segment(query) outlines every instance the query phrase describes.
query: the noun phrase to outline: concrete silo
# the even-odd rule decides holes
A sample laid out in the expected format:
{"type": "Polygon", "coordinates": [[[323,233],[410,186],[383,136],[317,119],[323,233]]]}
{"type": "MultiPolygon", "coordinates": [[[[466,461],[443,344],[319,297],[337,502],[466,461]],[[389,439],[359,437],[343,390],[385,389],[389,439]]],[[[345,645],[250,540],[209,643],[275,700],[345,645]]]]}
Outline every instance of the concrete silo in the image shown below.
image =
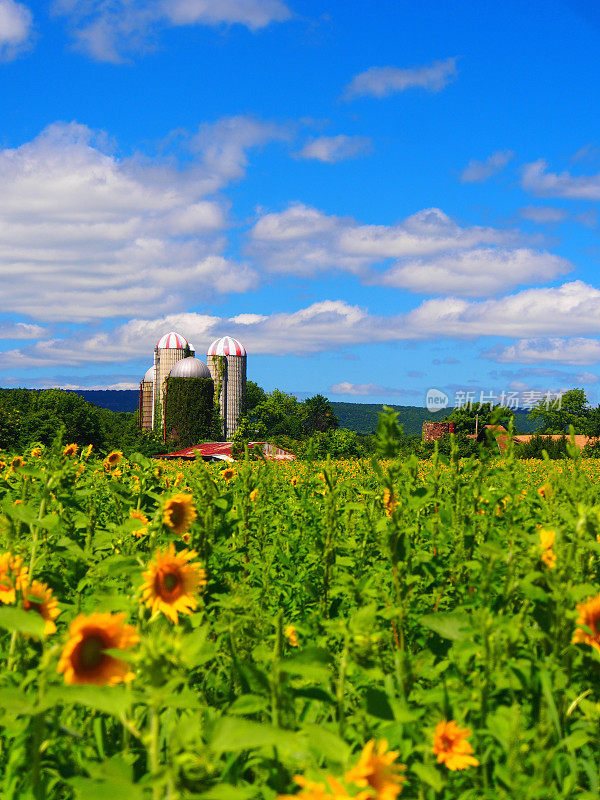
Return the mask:
{"type": "Polygon", "coordinates": [[[184,336],[174,332],[170,332],[159,339],[154,352],[154,386],[153,397],[152,428],[161,428],[163,419],[164,384],[173,366],[187,355],[186,351],[193,350],[184,336]]]}
{"type": "Polygon", "coordinates": [[[140,384],[139,413],[139,426],[140,430],[150,430],[152,427],[153,389],[154,389],[154,365],[147,370],[143,379],[140,384]]]}
{"type": "Polygon", "coordinates": [[[230,439],[237,429],[240,419],[244,412],[246,388],[246,367],[247,355],[246,350],[240,342],[230,336],[224,336],[211,344],[207,352],[207,364],[214,382],[215,392],[218,396],[224,435],[225,439],[230,439]]]}

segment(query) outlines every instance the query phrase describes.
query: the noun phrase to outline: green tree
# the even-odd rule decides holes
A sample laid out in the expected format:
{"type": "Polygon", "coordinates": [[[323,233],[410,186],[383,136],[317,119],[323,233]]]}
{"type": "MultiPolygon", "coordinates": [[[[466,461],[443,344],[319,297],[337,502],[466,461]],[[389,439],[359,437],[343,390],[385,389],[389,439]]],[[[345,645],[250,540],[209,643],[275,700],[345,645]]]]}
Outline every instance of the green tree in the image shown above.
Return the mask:
{"type": "Polygon", "coordinates": [[[451,413],[443,418],[443,420],[455,423],[455,434],[474,434],[477,424],[478,432],[482,432],[486,425],[491,424],[500,424],[508,429],[511,418],[514,425],[514,415],[511,409],[490,403],[474,403],[461,406],[453,409],[451,413]]]}
{"type": "Polygon", "coordinates": [[[258,404],[264,402],[267,398],[267,394],[258,384],[253,381],[248,380],[246,384],[245,402],[246,412],[247,413],[251,412],[258,404]]]}
{"type": "Polygon", "coordinates": [[[304,402],[304,408],[305,432],[309,434],[316,432],[323,432],[335,430],[340,425],[331,404],[321,393],[314,396],[307,398],[304,402]]]}
{"type": "Polygon", "coordinates": [[[304,412],[303,405],[292,395],[276,389],[266,395],[266,399],[258,404],[249,415],[250,431],[259,438],[284,435],[300,439],[304,431],[304,412]]]}
{"type": "Polygon", "coordinates": [[[569,425],[573,425],[575,434],[587,434],[590,429],[590,410],[584,390],[579,388],[567,391],[558,398],[552,400],[542,399],[532,409],[529,414],[529,418],[541,423],[540,433],[557,434],[568,433],[569,425]]]}

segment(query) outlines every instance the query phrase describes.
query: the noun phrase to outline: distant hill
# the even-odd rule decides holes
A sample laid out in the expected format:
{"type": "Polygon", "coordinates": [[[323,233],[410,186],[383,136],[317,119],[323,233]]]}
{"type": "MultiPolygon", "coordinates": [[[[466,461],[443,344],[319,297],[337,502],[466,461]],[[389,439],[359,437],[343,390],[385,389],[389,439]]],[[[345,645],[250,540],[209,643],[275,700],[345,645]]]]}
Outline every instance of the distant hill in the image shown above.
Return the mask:
{"type": "MultiPolygon", "coordinates": [[[[335,413],[339,420],[340,426],[364,434],[373,433],[377,427],[378,415],[382,409],[382,404],[332,402],[335,413]]],[[[77,393],[87,401],[99,407],[115,411],[132,412],[138,410],[139,390],[78,390],[77,393]]],[[[391,407],[399,413],[399,420],[403,425],[405,433],[410,435],[421,434],[423,421],[439,421],[444,414],[440,412],[431,414],[425,407],[395,405],[391,407]]],[[[527,411],[517,410],[515,414],[517,430],[522,433],[532,433],[539,426],[527,419],[527,411]]]]}
{"type": "Polygon", "coordinates": [[[130,412],[137,411],[139,399],[139,390],[75,390],[75,393],[79,395],[89,402],[101,408],[119,412],[130,412]]]}
{"type": "MultiPolygon", "coordinates": [[[[338,402],[331,402],[341,427],[347,428],[362,434],[370,434],[376,430],[379,414],[382,410],[382,404],[376,404],[338,402]]],[[[399,413],[398,421],[403,424],[404,433],[410,435],[421,434],[423,421],[439,421],[453,409],[447,409],[443,412],[431,413],[425,407],[392,405],[392,409],[399,413]]],[[[528,413],[524,410],[515,410],[515,422],[517,430],[522,433],[532,433],[540,426],[526,418],[528,413]]]]}

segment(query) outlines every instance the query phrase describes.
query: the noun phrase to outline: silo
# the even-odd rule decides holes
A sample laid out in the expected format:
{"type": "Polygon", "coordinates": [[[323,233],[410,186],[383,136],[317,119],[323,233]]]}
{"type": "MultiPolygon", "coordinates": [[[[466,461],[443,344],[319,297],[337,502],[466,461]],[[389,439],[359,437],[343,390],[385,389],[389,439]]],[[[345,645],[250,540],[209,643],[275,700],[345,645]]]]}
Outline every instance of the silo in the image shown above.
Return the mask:
{"type": "Polygon", "coordinates": [[[186,355],[186,349],[191,349],[186,339],[178,333],[170,332],[159,339],[154,352],[154,382],[153,401],[152,428],[162,427],[163,413],[163,401],[164,383],[173,366],[186,355]]]}
{"type": "Polygon", "coordinates": [[[139,426],[140,430],[150,430],[152,426],[153,389],[154,385],[154,366],[151,366],[147,371],[140,385],[139,416],[139,426]]]}
{"type": "Polygon", "coordinates": [[[215,394],[220,388],[219,399],[220,411],[225,439],[230,439],[237,429],[240,419],[244,412],[246,387],[246,367],[247,355],[246,350],[242,344],[232,337],[226,336],[214,341],[207,350],[207,364],[215,385],[215,394]]]}

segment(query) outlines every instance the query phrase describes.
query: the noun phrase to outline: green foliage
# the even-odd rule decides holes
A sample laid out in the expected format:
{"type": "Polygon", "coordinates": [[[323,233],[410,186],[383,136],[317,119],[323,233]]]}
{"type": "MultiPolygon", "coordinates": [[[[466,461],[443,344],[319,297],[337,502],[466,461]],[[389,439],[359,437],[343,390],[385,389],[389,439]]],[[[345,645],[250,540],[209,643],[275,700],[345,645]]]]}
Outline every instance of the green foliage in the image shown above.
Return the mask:
{"type": "Polygon", "coordinates": [[[323,395],[318,394],[314,396],[306,398],[304,402],[304,427],[305,433],[310,434],[318,432],[324,433],[325,432],[335,430],[339,424],[332,405],[323,395]]]}
{"type": "Polygon", "coordinates": [[[515,451],[516,456],[521,459],[528,459],[533,458],[538,459],[542,459],[546,457],[553,460],[558,459],[564,459],[569,457],[568,448],[569,439],[565,436],[557,440],[552,440],[538,434],[532,437],[528,442],[518,445],[515,451]]]}
{"type": "MultiPolygon", "coordinates": [[[[441,440],[431,461],[396,457],[405,438],[391,409],[381,423],[376,446],[393,459],[289,463],[239,462],[228,476],[219,465],[160,463],[138,455],[107,471],[101,460],[65,456],[58,441],[36,458],[25,452],[26,465],[0,471],[0,551],[20,555],[32,579],[47,583],[61,606],[56,633],[43,635],[41,613],[25,609],[20,588],[7,598],[5,577],[0,583],[0,797],[7,800],[151,800],[267,800],[297,792],[294,774],[324,784],[327,774],[342,782],[369,740],[387,741],[405,767],[402,800],[591,800],[600,794],[600,678],[597,627],[578,628],[594,638],[574,643],[579,603],[600,594],[600,461],[580,459],[574,449],[562,463],[493,458],[491,449],[459,459],[456,436],[441,440]],[[135,677],[129,686],[66,685],[57,668],[76,616],[109,612],[123,614],[140,639],[128,650],[111,650],[105,657],[125,660],[135,677]],[[207,587],[194,595],[198,605],[175,624],[139,601],[143,574],[156,551],[171,546],[178,555],[193,548],[207,574],[207,587]],[[432,752],[435,726],[445,718],[467,729],[478,765],[451,772],[432,752]],[[182,490],[192,495],[196,514],[182,538],[164,522],[165,501],[182,490]],[[552,567],[543,560],[540,530],[554,531],[552,567]],[[131,517],[132,510],[146,516],[147,524],[131,517]],[[449,457],[439,450],[448,441],[449,457]]],[[[383,800],[391,794],[369,789],[373,800],[383,800]]],[[[366,788],[350,784],[349,797],[366,788]]]]}
{"type": "Polygon", "coordinates": [[[213,399],[214,387],[212,379],[196,378],[174,378],[168,377],[166,381],[165,404],[165,430],[168,443],[174,448],[183,448],[209,440],[218,439],[219,424],[216,419],[213,399]]]}
{"type": "MultiPolygon", "coordinates": [[[[532,409],[529,415],[531,419],[541,423],[540,433],[558,434],[566,433],[571,424],[576,434],[587,434],[590,426],[590,410],[584,389],[571,389],[563,394],[561,398],[549,401],[542,400],[532,409]]],[[[597,415],[593,415],[595,420],[597,415]]]]}
{"type": "Polygon", "coordinates": [[[258,384],[248,379],[246,383],[245,406],[246,406],[245,413],[247,414],[253,410],[258,405],[267,399],[267,394],[258,384]]]}

